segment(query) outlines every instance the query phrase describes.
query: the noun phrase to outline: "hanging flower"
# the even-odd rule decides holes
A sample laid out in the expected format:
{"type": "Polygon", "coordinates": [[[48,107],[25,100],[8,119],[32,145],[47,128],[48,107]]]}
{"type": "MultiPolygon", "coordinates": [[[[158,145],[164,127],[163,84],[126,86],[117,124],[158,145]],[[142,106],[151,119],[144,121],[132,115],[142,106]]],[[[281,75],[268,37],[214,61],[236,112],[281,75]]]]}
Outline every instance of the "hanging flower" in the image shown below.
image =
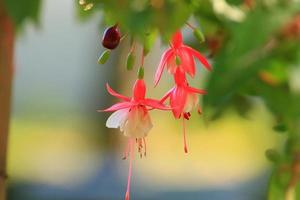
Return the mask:
{"type": "Polygon", "coordinates": [[[199,100],[198,95],[201,94],[206,94],[206,91],[195,88],[189,86],[188,82],[187,82],[185,73],[183,72],[178,68],[177,69],[174,74],[175,86],[165,94],[161,100],[162,103],[166,101],[169,97],[170,99],[170,105],[172,109],[173,114],[176,119],[178,119],[182,117],[183,121],[184,144],[184,149],[187,154],[186,134],[185,133],[185,120],[189,120],[190,116],[191,116],[190,112],[195,108],[197,108],[199,113],[201,113],[201,110],[199,104],[199,100]]]}
{"type": "Polygon", "coordinates": [[[173,36],[171,41],[170,48],[165,51],[162,56],[158,67],[155,76],[154,84],[157,85],[160,79],[165,66],[167,66],[167,69],[169,73],[174,74],[177,68],[179,67],[179,69],[183,72],[187,73],[192,77],[194,77],[195,73],[195,64],[194,57],[195,57],[203,64],[206,69],[210,71],[211,70],[211,66],[210,65],[204,56],[194,49],[184,44],[183,43],[182,35],[180,31],[177,31],[173,36]]]}
{"type": "Polygon", "coordinates": [[[105,112],[113,112],[106,122],[106,126],[109,128],[119,128],[123,134],[129,138],[127,150],[125,152],[125,159],[130,153],[130,164],[129,169],[127,189],[125,199],[129,200],[130,187],[130,183],[132,167],[133,157],[134,141],[136,141],[138,145],[138,151],[142,157],[142,149],[144,149],[144,155],[146,155],[146,142],[145,138],[153,126],[148,110],[151,109],[169,110],[170,109],[159,101],[153,99],[145,98],[146,91],[146,87],[143,79],[138,79],[135,83],[133,89],[133,97],[131,98],[122,95],[115,92],[107,83],[107,91],[113,96],[119,98],[122,102],[117,103],[108,108],[104,110],[99,110],[105,112]]]}
{"type": "Polygon", "coordinates": [[[146,89],[144,81],[140,79],[135,82],[133,90],[133,96],[131,99],[115,92],[107,83],[107,91],[112,95],[122,100],[122,102],[114,104],[114,105],[102,111],[105,112],[115,112],[107,119],[106,126],[109,128],[120,128],[121,132],[123,132],[125,136],[133,138],[141,138],[146,137],[148,133],[153,126],[148,112],[149,108],[152,109],[157,109],[166,110],[170,108],[168,108],[158,101],[153,99],[145,98],[146,89]]]}

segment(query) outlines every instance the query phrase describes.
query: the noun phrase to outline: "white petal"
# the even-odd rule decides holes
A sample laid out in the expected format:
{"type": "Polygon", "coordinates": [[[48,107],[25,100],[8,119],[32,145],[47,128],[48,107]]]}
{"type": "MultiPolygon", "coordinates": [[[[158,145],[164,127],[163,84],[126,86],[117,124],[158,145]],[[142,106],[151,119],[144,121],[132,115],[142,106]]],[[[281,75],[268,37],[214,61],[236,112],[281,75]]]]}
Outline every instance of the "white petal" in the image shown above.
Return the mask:
{"type": "Polygon", "coordinates": [[[198,100],[198,95],[194,93],[189,93],[191,94],[188,94],[184,108],[184,112],[191,112],[198,104],[199,98],[198,100]]]}
{"type": "Polygon", "coordinates": [[[148,133],[153,126],[149,115],[146,109],[147,108],[136,107],[136,109],[131,110],[131,112],[129,114],[128,119],[125,124],[124,131],[124,135],[133,138],[141,138],[146,137],[148,133]]]}
{"type": "Polygon", "coordinates": [[[109,118],[107,119],[106,123],[106,127],[111,128],[117,128],[121,126],[121,125],[126,119],[128,115],[129,109],[120,109],[122,110],[118,110],[111,114],[109,118]]]}
{"type": "Polygon", "coordinates": [[[125,128],[124,128],[127,132],[131,132],[135,130],[139,122],[139,109],[136,105],[134,108],[133,106],[128,114],[128,119],[125,124],[125,128]]]}
{"type": "Polygon", "coordinates": [[[140,134],[143,135],[140,137],[146,137],[149,131],[152,129],[153,125],[151,121],[150,114],[149,116],[148,111],[143,117],[139,125],[139,130],[140,128],[141,132],[140,134]]]}

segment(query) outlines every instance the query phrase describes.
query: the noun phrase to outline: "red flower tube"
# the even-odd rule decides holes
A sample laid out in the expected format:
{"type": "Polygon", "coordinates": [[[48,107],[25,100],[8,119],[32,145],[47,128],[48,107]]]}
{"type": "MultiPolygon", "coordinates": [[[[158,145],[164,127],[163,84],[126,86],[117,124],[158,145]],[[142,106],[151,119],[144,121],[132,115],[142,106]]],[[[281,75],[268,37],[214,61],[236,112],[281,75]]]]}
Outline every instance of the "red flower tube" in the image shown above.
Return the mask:
{"type": "Polygon", "coordinates": [[[195,57],[203,64],[206,69],[210,71],[211,70],[211,66],[210,65],[204,56],[194,49],[184,44],[183,43],[182,35],[180,31],[177,31],[173,36],[171,41],[170,48],[165,51],[162,56],[158,67],[155,76],[154,84],[157,85],[161,77],[163,71],[166,65],[169,73],[174,74],[177,68],[179,67],[181,71],[187,73],[192,77],[194,77],[195,73],[195,64],[194,57],[195,57]]]}

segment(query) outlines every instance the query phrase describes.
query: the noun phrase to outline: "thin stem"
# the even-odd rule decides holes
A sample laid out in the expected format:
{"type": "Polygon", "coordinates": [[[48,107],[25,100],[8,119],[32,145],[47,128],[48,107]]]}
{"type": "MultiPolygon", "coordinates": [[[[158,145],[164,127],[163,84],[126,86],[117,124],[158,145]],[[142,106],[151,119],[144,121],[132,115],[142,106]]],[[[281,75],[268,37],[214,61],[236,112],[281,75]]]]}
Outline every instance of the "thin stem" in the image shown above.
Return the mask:
{"type": "Polygon", "coordinates": [[[131,182],[132,170],[132,166],[134,154],[134,143],[133,139],[129,139],[130,151],[130,157],[129,170],[128,175],[127,188],[125,198],[125,200],[129,200],[130,198],[130,188],[131,182]]]}
{"type": "Polygon", "coordinates": [[[144,57],[145,57],[144,53],[144,49],[142,49],[142,53],[141,62],[141,67],[145,66],[144,65],[144,57]]]}
{"type": "Polygon", "coordinates": [[[190,23],[186,22],[186,25],[192,29],[193,30],[197,29],[192,25],[190,23]]]}
{"type": "Polygon", "coordinates": [[[182,117],[183,121],[183,134],[184,148],[184,152],[187,153],[188,153],[188,150],[186,138],[186,132],[185,119],[186,118],[182,117]]]}
{"type": "Polygon", "coordinates": [[[145,58],[144,53],[144,48],[142,51],[141,62],[141,64],[138,70],[138,74],[136,75],[138,75],[138,79],[143,79],[144,77],[144,56],[145,58]]]}
{"type": "Polygon", "coordinates": [[[134,52],[136,44],[134,40],[131,45],[130,52],[130,53],[134,52]]]}
{"type": "Polygon", "coordinates": [[[122,41],[129,35],[127,33],[123,35],[120,39],[120,41],[122,41]]]}

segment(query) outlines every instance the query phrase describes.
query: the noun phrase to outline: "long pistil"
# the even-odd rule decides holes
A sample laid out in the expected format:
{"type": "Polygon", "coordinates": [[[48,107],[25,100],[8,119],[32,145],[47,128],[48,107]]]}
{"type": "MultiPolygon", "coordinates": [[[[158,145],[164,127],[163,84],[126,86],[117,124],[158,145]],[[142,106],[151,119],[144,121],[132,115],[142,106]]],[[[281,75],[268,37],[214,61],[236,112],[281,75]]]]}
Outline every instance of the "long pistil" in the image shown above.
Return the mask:
{"type": "Polygon", "coordinates": [[[187,153],[188,153],[188,150],[186,138],[186,128],[185,123],[185,119],[183,116],[182,120],[183,118],[183,134],[184,148],[184,152],[187,153]]]}
{"type": "Polygon", "coordinates": [[[132,171],[132,167],[134,155],[134,144],[133,139],[129,139],[130,151],[130,159],[129,168],[128,177],[127,184],[127,188],[125,196],[125,200],[130,200],[130,187],[131,181],[132,171]]]}

